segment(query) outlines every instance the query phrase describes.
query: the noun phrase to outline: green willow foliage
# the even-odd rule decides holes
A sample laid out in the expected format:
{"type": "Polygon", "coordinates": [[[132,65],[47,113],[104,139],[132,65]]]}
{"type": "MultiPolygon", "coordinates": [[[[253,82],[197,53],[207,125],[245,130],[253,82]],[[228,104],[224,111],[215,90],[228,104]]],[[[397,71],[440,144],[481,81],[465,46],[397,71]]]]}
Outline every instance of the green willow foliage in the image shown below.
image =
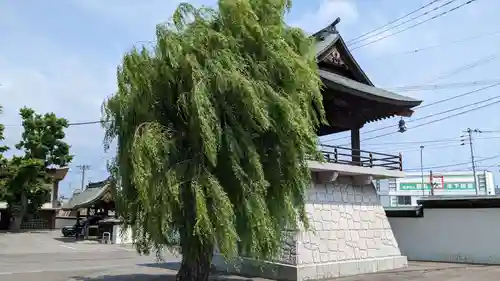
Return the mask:
{"type": "Polygon", "coordinates": [[[304,194],[310,180],[306,158],[311,155],[318,157],[316,129],[325,120],[313,42],[302,30],[287,26],[283,20],[292,3],[285,0],[219,0],[217,10],[195,8],[187,4],[180,5],[174,14],[172,23],[157,26],[155,48],[135,49],[125,55],[118,71],[118,92],[103,104],[107,148],[113,140],[117,140],[117,156],[111,168],[119,188],[121,214],[132,227],[138,251],[146,252],[177,244],[179,232],[183,256],[199,254],[193,245],[214,245],[228,258],[240,253],[257,258],[271,258],[279,252],[282,229],[298,227],[299,221],[307,225],[304,207],[304,194]]]}

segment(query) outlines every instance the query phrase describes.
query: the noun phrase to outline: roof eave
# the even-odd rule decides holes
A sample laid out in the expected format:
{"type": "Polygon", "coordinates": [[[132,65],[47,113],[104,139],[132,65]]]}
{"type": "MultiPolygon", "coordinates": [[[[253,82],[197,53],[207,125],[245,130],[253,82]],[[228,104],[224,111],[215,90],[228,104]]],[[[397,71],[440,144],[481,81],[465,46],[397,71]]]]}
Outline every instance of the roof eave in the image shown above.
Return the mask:
{"type": "MultiPolygon", "coordinates": [[[[379,102],[392,105],[397,106],[408,108],[408,110],[421,104],[422,101],[409,98],[407,100],[397,99],[393,99],[381,96],[374,95],[374,94],[361,91],[349,87],[335,82],[336,81],[331,81],[322,77],[321,79],[326,86],[332,89],[341,91],[346,93],[353,94],[362,98],[379,102]]],[[[412,112],[405,112],[403,110],[401,114],[410,114],[410,117],[413,111],[409,110],[412,112]]]]}

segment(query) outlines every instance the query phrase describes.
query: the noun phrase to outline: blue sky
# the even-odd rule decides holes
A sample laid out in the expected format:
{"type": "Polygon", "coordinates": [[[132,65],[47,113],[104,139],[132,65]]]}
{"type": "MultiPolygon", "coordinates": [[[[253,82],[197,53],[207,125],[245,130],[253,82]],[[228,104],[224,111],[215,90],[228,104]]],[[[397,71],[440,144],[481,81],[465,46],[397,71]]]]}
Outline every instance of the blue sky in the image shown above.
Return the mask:
{"type": "MultiPolygon", "coordinates": [[[[115,72],[123,53],[139,42],[153,39],[155,24],[167,20],[179,1],[84,0],[50,1],[1,1],[0,6],[0,83],[0,102],[4,107],[4,115],[0,117],[0,121],[5,124],[8,145],[18,141],[21,130],[17,110],[24,105],[35,108],[39,112],[53,112],[74,122],[99,120],[101,102],[115,91],[115,72]]],[[[479,0],[474,3],[437,19],[353,52],[361,66],[376,85],[385,88],[427,84],[431,80],[458,67],[500,51],[500,35],[492,36],[409,55],[393,55],[414,49],[500,30],[500,0],[479,0]]],[[[337,17],[341,17],[340,32],[345,39],[350,39],[375,28],[428,2],[421,0],[295,0],[293,9],[288,18],[289,23],[313,32],[333,21],[337,17]]],[[[464,129],[471,127],[486,130],[500,130],[500,121],[496,117],[500,104],[488,108],[395,135],[363,142],[362,149],[389,152],[403,151],[405,167],[418,168],[420,164],[419,144],[383,145],[390,142],[423,141],[459,137],[464,129]]],[[[61,188],[66,195],[80,186],[80,173],[76,165],[91,164],[86,181],[97,181],[106,178],[105,161],[111,156],[104,153],[102,146],[103,132],[99,125],[70,127],[67,132],[67,138],[76,157],[61,188]]],[[[466,162],[470,155],[467,147],[448,147],[426,144],[424,151],[424,167],[466,162]]],[[[432,83],[468,82],[476,80],[499,79],[500,58],[432,83]]],[[[417,111],[412,119],[498,95],[498,87],[417,111]]],[[[490,139],[496,134],[484,134],[476,141],[475,152],[479,158],[500,155],[499,139],[490,139]]],[[[401,93],[430,102],[475,89],[470,88],[401,93]]],[[[398,119],[391,119],[364,127],[361,139],[392,131],[388,129],[372,133],[363,132],[393,124],[395,130],[398,119]]],[[[500,162],[499,158],[480,162],[479,166],[490,166],[500,162]]],[[[190,3],[212,5],[215,1],[197,0],[190,3]]],[[[469,169],[469,165],[462,165],[459,170],[469,169]]],[[[422,122],[408,123],[409,128],[422,122]]],[[[458,0],[452,7],[466,0],[458,0]]],[[[344,140],[331,144],[345,144],[344,140]]],[[[493,171],[500,169],[492,166],[493,171]]]]}

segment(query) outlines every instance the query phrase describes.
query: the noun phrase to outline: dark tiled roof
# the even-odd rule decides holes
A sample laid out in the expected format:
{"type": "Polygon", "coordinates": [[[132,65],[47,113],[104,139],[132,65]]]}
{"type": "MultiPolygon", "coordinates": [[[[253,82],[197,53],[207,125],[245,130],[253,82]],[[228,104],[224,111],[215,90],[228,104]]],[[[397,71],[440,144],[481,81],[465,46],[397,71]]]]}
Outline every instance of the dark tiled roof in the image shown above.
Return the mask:
{"type": "Polygon", "coordinates": [[[331,88],[352,94],[370,100],[385,101],[398,105],[414,107],[419,105],[422,101],[414,99],[413,98],[397,94],[391,92],[386,90],[370,86],[356,81],[331,72],[319,69],[319,74],[325,85],[331,88]]]}
{"type": "Polygon", "coordinates": [[[335,26],[341,19],[337,19],[335,22],[312,35],[316,40],[316,55],[318,58],[326,52],[335,44],[339,47],[339,51],[343,54],[357,73],[363,83],[341,76],[325,70],[320,70],[320,75],[327,87],[334,88],[352,94],[368,99],[388,102],[397,105],[413,107],[420,105],[422,101],[401,95],[396,94],[386,90],[374,87],[373,83],[369,79],[360,67],[348,49],[345,43],[335,27],[335,26]]]}
{"type": "Polygon", "coordinates": [[[89,207],[101,199],[101,198],[109,189],[109,185],[104,182],[100,182],[99,186],[98,184],[89,185],[88,188],[79,193],[75,194],[67,203],[62,206],[62,209],[69,210],[74,210],[89,207]]]}

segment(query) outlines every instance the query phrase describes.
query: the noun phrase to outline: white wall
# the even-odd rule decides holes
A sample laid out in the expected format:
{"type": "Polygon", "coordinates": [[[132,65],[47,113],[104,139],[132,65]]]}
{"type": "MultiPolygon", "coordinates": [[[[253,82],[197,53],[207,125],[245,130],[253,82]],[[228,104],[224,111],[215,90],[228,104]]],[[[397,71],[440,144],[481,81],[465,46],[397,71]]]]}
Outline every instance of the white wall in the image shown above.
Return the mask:
{"type": "Polygon", "coordinates": [[[113,231],[111,239],[113,244],[129,244],[133,243],[132,235],[132,231],[130,227],[125,230],[124,231],[121,225],[114,225],[113,227],[113,231]]]}
{"type": "Polygon", "coordinates": [[[60,229],[64,227],[65,226],[72,226],[76,224],[76,218],[72,217],[56,217],[55,220],[55,229],[60,229]]]}
{"type": "Polygon", "coordinates": [[[496,243],[500,234],[500,208],[484,208],[482,209],[424,209],[424,216],[419,218],[399,217],[389,217],[389,222],[396,238],[402,254],[408,257],[408,260],[455,262],[500,264],[500,244],[496,243]]]}

